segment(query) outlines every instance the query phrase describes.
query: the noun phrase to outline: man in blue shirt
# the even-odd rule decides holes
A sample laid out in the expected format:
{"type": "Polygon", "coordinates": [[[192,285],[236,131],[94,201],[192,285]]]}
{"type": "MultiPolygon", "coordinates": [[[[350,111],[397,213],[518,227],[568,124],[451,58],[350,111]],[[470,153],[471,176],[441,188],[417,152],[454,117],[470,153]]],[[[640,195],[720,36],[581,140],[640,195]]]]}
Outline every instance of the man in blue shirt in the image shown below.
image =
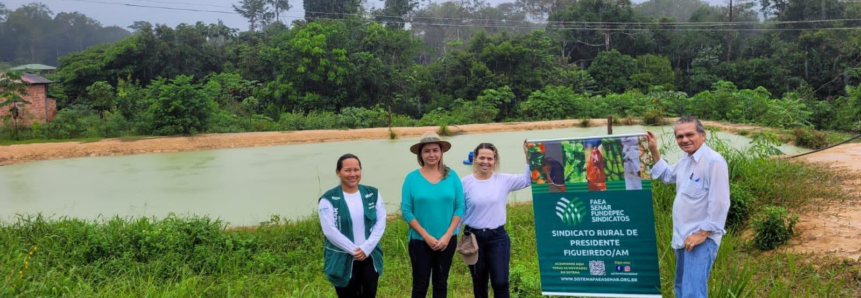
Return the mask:
{"type": "Polygon", "coordinates": [[[674,201],[672,214],[673,222],[673,233],[672,246],[676,253],[676,274],[674,283],[676,298],[707,297],[708,293],[707,283],[711,267],[715,259],[722,236],[726,233],[724,227],[730,204],[730,198],[727,162],[721,155],[704,144],[706,135],[703,125],[697,118],[688,116],[679,119],[674,126],[675,137],[679,146],[686,154],[674,165],[670,165],[659,156],[657,136],[648,131],[646,138],[653,158],[656,162],[651,171],[652,176],[667,183],[675,183],[677,191],[674,201]]]}

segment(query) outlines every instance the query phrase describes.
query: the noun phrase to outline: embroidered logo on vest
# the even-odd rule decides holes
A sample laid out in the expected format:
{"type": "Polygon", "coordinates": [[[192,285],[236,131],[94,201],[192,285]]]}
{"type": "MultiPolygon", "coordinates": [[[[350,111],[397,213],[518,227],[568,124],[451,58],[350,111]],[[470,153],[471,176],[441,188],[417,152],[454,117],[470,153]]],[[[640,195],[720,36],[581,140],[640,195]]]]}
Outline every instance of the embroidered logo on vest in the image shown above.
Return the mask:
{"type": "Polygon", "coordinates": [[[340,230],[340,222],[338,219],[339,208],[335,207],[333,207],[333,211],[334,217],[333,215],[334,221],[334,223],[336,227],[336,229],[340,230]]]}

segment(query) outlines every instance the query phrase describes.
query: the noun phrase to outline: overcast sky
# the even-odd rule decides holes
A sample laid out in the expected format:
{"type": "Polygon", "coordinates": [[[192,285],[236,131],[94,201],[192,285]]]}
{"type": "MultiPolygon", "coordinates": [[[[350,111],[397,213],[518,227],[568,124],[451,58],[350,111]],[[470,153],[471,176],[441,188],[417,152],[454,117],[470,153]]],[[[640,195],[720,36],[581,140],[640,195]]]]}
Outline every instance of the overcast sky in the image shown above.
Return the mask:
{"type": "MultiPolygon", "coordinates": [[[[125,28],[135,21],[147,21],[153,23],[166,24],[173,27],[181,23],[193,24],[198,21],[206,23],[215,23],[220,20],[230,27],[247,30],[248,25],[245,19],[235,13],[231,6],[241,0],[96,0],[40,0],[45,4],[55,13],[76,11],[84,14],[98,21],[104,26],[115,25],[125,28]],[[214,12],[185,11],[147,7],[140,6],[151,6],[213,11],[214,12]],[[123,4],[139,5],[137,6],[128,6],[123,4]]],[[[304,13],[301,0],[290,0],[292,8],[282,16],[282,21],[289,24],[294,20],[304,18],[304,13]]],[[[9,9],[16,9],[25,4],[35,2],[31,0],[0,0],[9,9]]],[[[384,2],[380,0],[368,0],[367,7],[382,7],[384,2]]],[[[705,0],[713,5],[724,5],[725,0],[705,0]]],[[[509,2],[513,0],[487,0],[492,5],[509,2]]],[[[646,0],[633,0],[635,4],[646,0]]],[[[444,0],[432,0],[436,2],[441,2],[444,0]]]]}

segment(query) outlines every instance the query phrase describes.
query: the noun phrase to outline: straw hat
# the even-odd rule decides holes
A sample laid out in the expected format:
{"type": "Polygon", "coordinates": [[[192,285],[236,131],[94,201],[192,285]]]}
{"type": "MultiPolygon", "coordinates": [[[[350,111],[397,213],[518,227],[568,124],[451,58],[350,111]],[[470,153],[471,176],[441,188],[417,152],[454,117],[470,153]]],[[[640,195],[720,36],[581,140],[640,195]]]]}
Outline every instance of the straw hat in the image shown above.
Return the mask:
{"type": "Polygon", "coordinates": [[[430,143],[436,143],[440,145],[442,152],[447,152],[451,147],[450,143],[441,139],[438,134],[432,131],[428,131],[422,135],[419,142],[415,144],[410,147],[410,151],[415,154],[419,154],[419,149],[422,145],[430,143]]]}

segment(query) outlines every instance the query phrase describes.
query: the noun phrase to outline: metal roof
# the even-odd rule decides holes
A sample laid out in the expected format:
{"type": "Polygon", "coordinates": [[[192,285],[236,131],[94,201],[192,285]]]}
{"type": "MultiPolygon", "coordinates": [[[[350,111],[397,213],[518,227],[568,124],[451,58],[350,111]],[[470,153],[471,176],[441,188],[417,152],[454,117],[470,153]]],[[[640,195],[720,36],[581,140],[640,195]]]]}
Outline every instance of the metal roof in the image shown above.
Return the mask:
{"type": "Polygon", "coordinates": [[[57,68],[51,66],[40,64],[27,64],[8,69],[10,70],[17,71],[32,70],[36,71],[47,70],[54,70],[57,68]]]}
{"type": "Polygon", "coordinates": [[[34,74],[28,73],[24,73],[21,75],[21,79],[25,82],[31,84],[48,84],[53,82],[45,78],[34,74]]]}

